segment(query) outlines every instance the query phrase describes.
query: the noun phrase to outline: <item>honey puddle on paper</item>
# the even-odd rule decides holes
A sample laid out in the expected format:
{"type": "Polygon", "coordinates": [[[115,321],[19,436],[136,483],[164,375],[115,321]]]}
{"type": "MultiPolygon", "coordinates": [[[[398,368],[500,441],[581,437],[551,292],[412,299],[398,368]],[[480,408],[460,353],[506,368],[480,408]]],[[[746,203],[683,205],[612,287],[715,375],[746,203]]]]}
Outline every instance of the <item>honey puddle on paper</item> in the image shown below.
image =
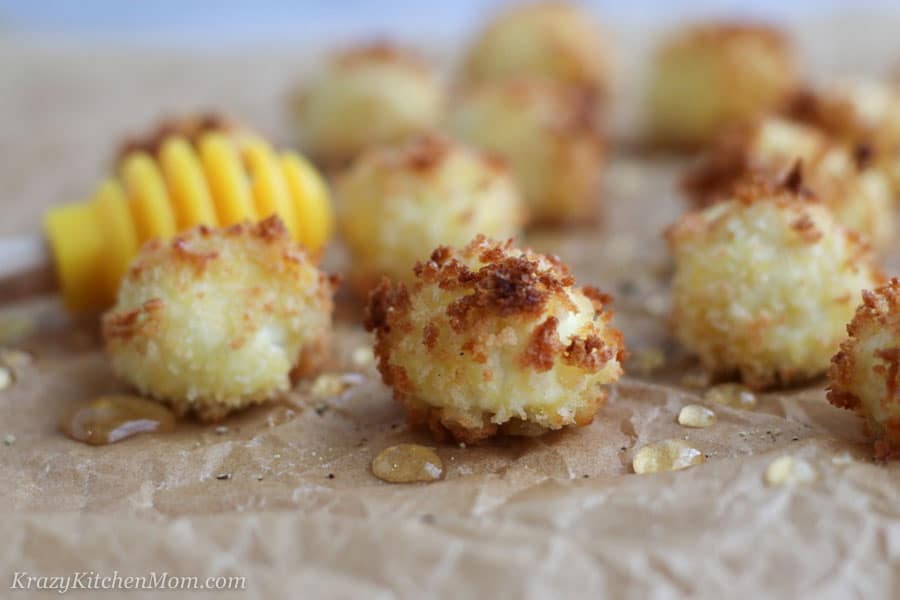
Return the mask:
{"type": "Polygon", "coordinates": [[[177,417],[168,408],[158,403],[136,396],[122,394],[99,396],[76,408],[69,413],[61,425],[62,431],[72,439],[93,445],[102,445],[114,443],[140,433],[172,431],[175,427],[177,417]]]}
{"type": "Polygon", "coordinates": [[[375,476],[384,481],[393,483],[432,482],[440,479],[443,475],[444,467],[440,458],[433,449],[418,444],[400,444],[383,449],[375,458],[372,463],[372,471],[375,476]]]}

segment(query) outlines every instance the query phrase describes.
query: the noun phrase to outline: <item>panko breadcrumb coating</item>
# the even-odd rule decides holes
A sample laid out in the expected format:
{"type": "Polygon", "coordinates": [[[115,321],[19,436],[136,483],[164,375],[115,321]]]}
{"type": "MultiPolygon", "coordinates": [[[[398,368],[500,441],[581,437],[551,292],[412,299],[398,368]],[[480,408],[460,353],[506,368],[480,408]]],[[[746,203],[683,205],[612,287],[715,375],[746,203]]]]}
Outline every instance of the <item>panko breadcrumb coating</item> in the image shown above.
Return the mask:
{"type": "Polygon", "coordinates": [[[894,194],[900,197],[900,85],[868,80],[853,81],[839,81],[820,90],[804,90],[794,95],[784,113],[788,117],[821,129],[848,145],[855,146],[888,175],[894,194]]]}
{"type": "Polygon", "coordinates": [[[413,281],[412,265],[423,255],[423,250],[443,245],[462,246],[479,234],[505,238],[516,235],[524,219],[523,203],[504,163],[497,159],[460,145],[445,137],[430,134],[421,136],[401,145],[376,149],[365,154],[338,180],[337,189],[340,203],[338,224],[351,255],[351,281],[358,291],[369,293],[385,274],[394,280],[413,281]]]}
{"type": "Polygon", "coordinates": [[[791,46],[784,33],[770,26],[726,23],[700,23],[676,32],[657,50],[648,89],[648,117],[651,137],[656,143],[689,147],[700,146],[712,140],[725,129],[752,119],[782,105],[797,86],[797,71],[791,46]]]}
{"type": "Polygon", "coordinates": [[[306,375],[317,367],[329,345],[334,282],[314,265],[276,216],[253,225],[241,224],[215,230],[201,225],[166,242],[155,240],[145,245],[120,286],[116,306],[104,315],[102,325],[106,347],[114,372],[141,392],[170,405],[179,414],[194,413],[204,421],[215,421],[235,410],[271,399],[289,390],[291,376],[306,375]]]}
{"type": "Polygon", "coordinates": [[[479,81],[524,76],[540,76],[587,90],[602,98],[609,86],[610,71],[609,51],[599,27],[590,14],[576,5],[560,2],[538,2],[511,7],[496,17],[481,34],[470,49],[464,66],[466,80],[479,81]]]}
{"type": "Polygon", "coordinates": [[[874,168],[865,151],[851,152],[848,147],[835,141],[816,129],[779,118],[767,118],[728,132],[706,154],[699,164],[689,171],[683,181],[683,188],[697,206],[704,206],[731,197],[735,189],[748,179],[756,177],[779,179],[799,164],[804,186],[816,196],[831,210],[842,225],[862,233],[875,248],[881,249],[892,239],[895,227],[893,200],[889,182],[881,170],[874,168]]]}
{"type": "Polygon", "coordinates": [[[454,107],[449,118],[449,129],[462,140],[496,153],[508,161],[526,202],[532,222],[551,223],[572,222],[592,218],[600,184],[605,152],[603,138],[598,128],[592,103],[586,93],[542,79],[524,78],[484,83],[468,90],[454,107]]]}
{"type": "Polygon", "coordinates": [[[437,248],[428,261],[416,264],[414,284],[383,282],[370,297],[366,326],[376,334],[375,352],[384,382],[393,388],[395,399],[406,407],[411,424],[427,425],[439,440],[449,436],[459,442],[477,443],[496,434],[535,435],[565,426],[589,424],[606,398],[601,386],[615,381],[621,375],[625,349],[621,333],[608,324],[613,314],[603,308],[611,299],[592,287],[577,288],[568,268],[555,258],[515,248],[511,240],[503,244],[479,236],[463,249],[437,248]]]}
{"type": "Polygon", "coordinates": [[[330,165],[344,164],[365,149],[376,145],[401,141],[410,135],[431,129],[441,117],[444,89],[435,72],[426,61],[411,50],[381,43],[352,48],[333,56],[325,71],[307,85],[296,98],[294,111],[298,135],[302,148],[321,162],[330,165]]]}
{"type": "Polygon", "coordinates": [[[856,411],[865,417],[868,429],[875,439],[875,452],[877,459],[900,458],[900,280],[893,278],[889,283],[872,291],[863,291],[862,301],[847,329],[849,336],[840,346],[840,351],[834,356],[829,373],[828,399],[834,405],[856,411]]]}
{"type": "Polygon", "coordinates": [[[676,265],[672,285],[672,325],[676,338],[700,359],[705,368],[715,376],[740,375],[744,383],[755,389],[804,381],[823,373],[843,337],[843,327],[855,310],[854,300],[862,290],[880,282],[880,274],[873,265],[867,244],[857,235],[842,228],[823,205],[805,198],[792,179],[786,186],[752,184],[738,191],[733,199],[684,216],[666,232],[676,265]]]}

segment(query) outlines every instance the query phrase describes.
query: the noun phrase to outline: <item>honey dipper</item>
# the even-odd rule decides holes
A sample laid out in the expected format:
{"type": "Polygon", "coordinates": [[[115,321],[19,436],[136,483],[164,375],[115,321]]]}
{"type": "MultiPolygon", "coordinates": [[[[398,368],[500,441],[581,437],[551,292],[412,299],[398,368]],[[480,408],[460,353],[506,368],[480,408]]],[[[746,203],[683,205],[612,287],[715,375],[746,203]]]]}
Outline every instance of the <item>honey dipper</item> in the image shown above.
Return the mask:
{"type": "Polygon", "coordinates": [[[141,245],[152,238],[169,238],[178,232],[198,225],[225,226],[278,214],[294,238],[316,256],[332,234],[333,218],[327,186],[320,174],[306,159],[292,152],[276,152],[260,136],[214,116],[165,121],[151,136],[125,142],[116,161],[116,173],[100,184],[93,196],[83,201],[52,207],[44,217],[45,236],[21,236],[0,240],[0,298],[5,299],[58,288],[68,309],[79,314],[101,310],[114,302],[118,284],[141,245]]]}

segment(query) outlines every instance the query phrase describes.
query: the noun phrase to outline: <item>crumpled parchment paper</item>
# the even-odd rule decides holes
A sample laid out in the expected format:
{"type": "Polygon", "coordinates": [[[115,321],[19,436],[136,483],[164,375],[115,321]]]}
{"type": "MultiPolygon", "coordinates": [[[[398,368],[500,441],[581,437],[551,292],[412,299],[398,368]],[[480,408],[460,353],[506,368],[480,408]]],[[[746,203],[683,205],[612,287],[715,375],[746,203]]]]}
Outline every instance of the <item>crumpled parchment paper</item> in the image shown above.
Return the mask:
{"type": "MultiPolygon", "coordinates": [[[[825,403],[823,383],[761,396],[753,412],[713,404],[719,423],[705,429],[687,429],[675,421],[680,406],[703,402],[701,390],[685,384],[697,368],[668,340],[665,327],[667,259],[660,232],[682,209],[673,185],[683,161],[613,155],[596,226],[530,234],[525,243],[569,261],[579,280],[614,294],[616,319],[634,355],[629,376],[612,388],[608,404],[592,425],[535,439],[503,440],[479,448],[436,444],[424,433],[410,430],[371,365],[353,359],[369,342],[353,299],[343,297],[336,332],[337,352],[328,372],[347,384],[339,395],[316,395],[307,381],[280,403],[251,410],[222,423],[228,431],[186,422],[172,435],[141,436],[107,447],[84,446],[59,434],[58,423],[68,408],[97,394],[123,389],[112,376],[97,343],[95,322],[68,323],[52,298],[1,311],[0,320],[24,319],[37,329],[12,345],[34,352],[34,363],[17,369],[14,385],[0,393],[0,540],[0,598],[18,570],[34,575],[66,575],[76,571],[127,575],[246,576],[247,590],[217,593],[214,597],[676,597],[896,597],[900,588],[900,464],[873,464],[859,418],[825,403]],[[435,446],[446,467],[446,480],[426,485],[388,485],[371,476],[369,462],[383,447],[409,441],[435,446]],[[705,453],[707,463],[679,472],[635,476],[629,467],[634,453],[645,444],[667,438],[685,438],[705,453]],[[813,484],[767,487],[763,474],[771,461],[784,454],[807,459],[819,476],[813,484]],[[661,353],[667,358],[657,369],[648,358],[661,353]]],[[[2,234],[37,231],[41,210],[51,203],[84,196],[104,171],[119,136],[169,112],[221,105],[283,141],[291,139],[279,100],[311,61],[298,53],[191,56],[137,49],[108,53],[98,49],[43,46],[12,40],[0,45],[0,130],[2,234]]],[[[338,271],[346,258],[335,245],[326,262],[338,271]]],[[[834,55],[804,29],[820,59],[834,55]]],[[[127,597],[149,597],[159,592],[137,591],[127,597]]],[[[887,265],[900,263],[900,252],[892,252],[887,265]]]]}

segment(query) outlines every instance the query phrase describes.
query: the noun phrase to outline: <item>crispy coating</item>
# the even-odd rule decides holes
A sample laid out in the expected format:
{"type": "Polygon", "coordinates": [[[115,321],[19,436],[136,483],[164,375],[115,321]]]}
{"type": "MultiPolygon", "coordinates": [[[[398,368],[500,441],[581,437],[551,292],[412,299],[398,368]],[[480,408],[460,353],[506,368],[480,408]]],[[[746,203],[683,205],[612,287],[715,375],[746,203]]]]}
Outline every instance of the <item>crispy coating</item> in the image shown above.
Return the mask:
{"type": "Polygon", "coordinates": [[[797,86],[797,69],[789,39],[780,31],[770,26],[714,22],[697,24],[675,32],[656,52],[648,90],[647,102],[649,133],[652,140],[659,144],[686,147],[702,146],[712,140],[724,130],[782,106],[797,86]]]}
{"type": "Polygon", "coordinates": [[[609,324],[613,313],[603,308],[611,299],[593,288],[577,288],[569,270],[558,259],[515,248],[511,240],[503,244],[478,236],[461,251],[439,246],[428,261],[416,264],[414,281],[410,286],[385,279],[369,298],[366,326],[376,334],[375,352],[383,381],[393,388],[394,396],[407,410],[410,423],[427,426],[439,440],[450,437],[459,442],[477,443],[497,434],[534,435],[566,426],[588,425],[606,398],[600,385],[614,382],[621,374],[625,350],[622,335],[609,324]]]}
{"type": "Polygon", "coordinates": [[[802,90],[793,96],[784,112],[786,116],[822,130],[862,153],[866,160],[883,170],[889,178],[894,196],[900,196],[900,85],[867,80],[854,81],[840,81],[819,90],[802,90]]]}
{"type": "Polygon", "coordinates": [[[601,180],[605,150],[602,136],[597,125],[594,105],[586,93],[542,79],[522,78],[487,82],[469,89],[458,102],[449,116],[449,127],[460,139],[498,154],[507,160],[525,199],[532,222],[553,223],[581,221],[592,218],[601,180]]]}
{"type": "Polygon", "coordinates": [[[531,76],[541,76],[563,84],[572,85],[590,92],[597,97],[604,97],[609,87],[610,71],[609,50],[599,26],[590,14],[576,5],[560,2],[537,2],[508,8],[488,24],[469,50],[464,67],[464,76],[470,82],[531,76]]]}
{"type": "Polygon", "coordinates": [[[796,167],[799,161],[803,186],[821,200],[834,214],[840,223],[863,234],[875,249],[883,249],[893,237],[895,226],[892,194],[889,182],[881,170],[873,167],[864,151],[853,151],[812,127],[778,118],[767,118],[726,133],[684,177],[683,188],[695,205],[701,207],[731,197],[735,189],[749,179],[757,178],[777,180],[796,167]]]}
{"type": "Polygon", "coordinates": [[[893,278],[884,286],[862,293],[862,301],[847,329],[848,335],[833,358],[829,373],[828,400],[836,406],[856,411],[865,418],[868,430],[875,439],[875,456],[882,459],[900,458],[900,280],[893,278]]]}
{"type": "Polygon", "coordinates": [[[413,279],[412,266],[428,249],[444,245],[461,247],[479,233],[503,238],[516,235],[524,219],[523,203],[504,163],[496,158],[460,145],[445,137],[429,133],[401,145],[376,149],[365,154],[338,179],[337,190],[340,201],[338,215],[339,228],[351,254],[350,279],[355,288],[365,295],[386,275],[394,280],[410,283],[413,279]]]}
{"type": "Polygon", "coordinates": [[[677,340],[698,356],[706,369],[715,376],[739,374],[746,385],[756,389],[804,381],[824,373],[843,336],[843,327],[853,313],[854,301],[860,291],[879,283],[881,276],[873,265],[867,244],[856,235],[840,226],[824,206],[804,196],[795,177],[782,185],[763,183],[743,187],[734,198],[684,216],[666,232],[675,263],[672,291],[671,323],[677,340]]]}
{"type": "Polygon", "coordinates": [[[215,421],[235,410],[275,398],[289,389],[291,376],[301,376],[315,370],[329,346],[334,280],[318,271],[299,245],[292,241],[280,219],[272,217],[254,225],[242,224],[220,229],[199,226],[167,242],[155,240],[146,244],[132,265],[119,290],[117,304],[103,316],[102,326],[106,349],[116,374],[141,392],[171,406],[179,414],[194,413],[204,421],[215,421]]]}
{"type": "Polygon", "coordinates": [[[365,149],[380,144],[398,142],[412,135],[432,128],[439,120],[443,106],[443,87],[436,74],[426,61],[411,50],[382,43],[377,43],[348,49],[333,56],[326,69],[306,85],[297,96],[293,107],[299,140],[304,150],[322,163],[333,166],[345,164],[365,149]]]}
{"type": "Polygon", "coordinates": [[[134,152],[145,152],[150,155],[154,156],[158,154],[164,142],[171,137],[180,136],[192,143],[196,143],[204,134],[211,132],[249,132],[249,129],[226,116],[215,112],[193,114],[180,117],[170,117],[162,120],[153,128],[147,132],[129,137],[120,146],[116,156],[117,163],[134,152]]]}

